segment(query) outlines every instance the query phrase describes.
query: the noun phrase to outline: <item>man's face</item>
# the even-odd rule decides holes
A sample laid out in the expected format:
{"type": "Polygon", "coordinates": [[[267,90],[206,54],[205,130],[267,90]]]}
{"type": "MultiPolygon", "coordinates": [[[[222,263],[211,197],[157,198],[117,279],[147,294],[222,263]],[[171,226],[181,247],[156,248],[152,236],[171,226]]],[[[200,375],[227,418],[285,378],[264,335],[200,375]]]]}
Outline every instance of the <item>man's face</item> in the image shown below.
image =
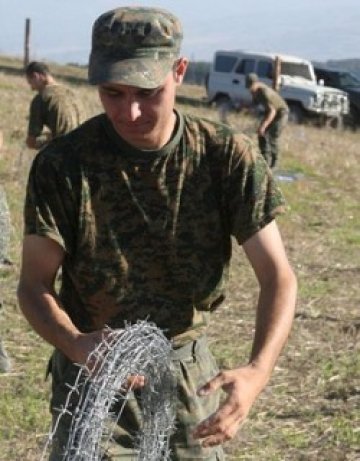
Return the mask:
{"type": "Polygon", "coordinates": [[[176,87],[181,82],[186,69],[187,61],[182,64],[178,65],[174,71],[170,71],[162,85],[154,89],[146,89],[114,83],[107,83],[99,86],[99,96],[105,111],[113,126],[117,133],[128,143],[140,149],[158,149],[164,146],[169,140],[173,130],[175,122],[174,106],[175,102],[176,87]]]}
{"type": "Polygon", "coordinates": [[[33,73],[25,76],[28,83],[32,90],[37,91],[38,91],[42,88],[43,84],[43,80],[40,75],[41,74],[34,72],[36,73],[33,73]]]}

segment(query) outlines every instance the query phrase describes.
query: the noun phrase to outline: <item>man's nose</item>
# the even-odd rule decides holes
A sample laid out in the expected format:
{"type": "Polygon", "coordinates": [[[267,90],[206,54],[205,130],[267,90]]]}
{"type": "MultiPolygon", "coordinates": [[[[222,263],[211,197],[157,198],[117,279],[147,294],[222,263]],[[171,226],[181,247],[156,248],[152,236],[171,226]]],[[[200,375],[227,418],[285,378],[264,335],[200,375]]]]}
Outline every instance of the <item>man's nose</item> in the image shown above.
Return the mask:
{"type": "Polygon", "coordinates": [[[126,102],[125,113],[127,120],[132,121],[132,122],[137,120],[141,115],[141,107],[139,101],[133,98],[129,98],[126,102]]]}

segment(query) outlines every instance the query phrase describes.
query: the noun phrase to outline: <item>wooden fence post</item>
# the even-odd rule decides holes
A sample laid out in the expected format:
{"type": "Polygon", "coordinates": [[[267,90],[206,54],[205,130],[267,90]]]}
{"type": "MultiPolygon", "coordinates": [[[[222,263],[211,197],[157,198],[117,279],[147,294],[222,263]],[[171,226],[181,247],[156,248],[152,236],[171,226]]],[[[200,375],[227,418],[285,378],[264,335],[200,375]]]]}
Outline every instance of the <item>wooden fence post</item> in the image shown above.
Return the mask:
{"type": "Polygon", "coordinates": [[[24,50],[24,67],[26,67],[29,62],[29,58],[30,52],[29,53],[30,46],[29,48],[30,34],[30,19],[26,17],[25,30],[24,50]]]}
{"type": "Polygon", "coordinates": [[[273,89],[278,92],[280,84],[281,66],[281,61],[279,56],[277,56],[276,55],[274,64],[273,81],[273,89]]]}

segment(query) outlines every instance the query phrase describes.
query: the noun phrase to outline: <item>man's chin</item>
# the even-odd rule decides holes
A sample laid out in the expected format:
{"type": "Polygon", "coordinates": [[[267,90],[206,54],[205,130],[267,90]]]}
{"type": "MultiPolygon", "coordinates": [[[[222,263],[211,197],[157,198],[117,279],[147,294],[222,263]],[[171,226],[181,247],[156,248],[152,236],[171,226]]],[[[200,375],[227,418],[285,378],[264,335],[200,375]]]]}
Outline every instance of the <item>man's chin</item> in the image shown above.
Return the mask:
{"type": "Polygon", "coordinates": [[[117,130],[118,134],[129,144],[137,148],[142,149],[156,149],[156,142],[154,134],[150,132],[142,131],[144,130],[138,132],[134,130],[130,131],[121,130],[117,130]]]}

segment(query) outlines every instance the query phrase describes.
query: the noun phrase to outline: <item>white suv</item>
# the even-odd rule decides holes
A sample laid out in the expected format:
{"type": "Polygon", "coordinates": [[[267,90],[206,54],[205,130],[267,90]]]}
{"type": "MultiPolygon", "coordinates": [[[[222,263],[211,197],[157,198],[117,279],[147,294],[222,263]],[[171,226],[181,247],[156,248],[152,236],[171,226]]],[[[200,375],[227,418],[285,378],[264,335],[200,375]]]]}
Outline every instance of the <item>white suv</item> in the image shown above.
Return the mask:
{"type": "Polygon", "coordinates": [[[291,56],[268,53],[260,53],[240,51],[216,51],[206,84],[209,102],[214,102],[220,107],[231,107],[239,109],[250,105],[252,101],[250,92],[245,85],[245,76],[251,72],[255,72],[261,81],[272,86],[276,58],[280,60],[279,85],[279,92],[289,105],[290,113],[290,119],[295,122],[301,122],[306,118],[315,118],[324,122],[331,120],[341,123],[343,116],[349,112],[349,102],[346,92],[334,88],[318,85],[316,79],[312,63],[306,60],[291,56]]]}

